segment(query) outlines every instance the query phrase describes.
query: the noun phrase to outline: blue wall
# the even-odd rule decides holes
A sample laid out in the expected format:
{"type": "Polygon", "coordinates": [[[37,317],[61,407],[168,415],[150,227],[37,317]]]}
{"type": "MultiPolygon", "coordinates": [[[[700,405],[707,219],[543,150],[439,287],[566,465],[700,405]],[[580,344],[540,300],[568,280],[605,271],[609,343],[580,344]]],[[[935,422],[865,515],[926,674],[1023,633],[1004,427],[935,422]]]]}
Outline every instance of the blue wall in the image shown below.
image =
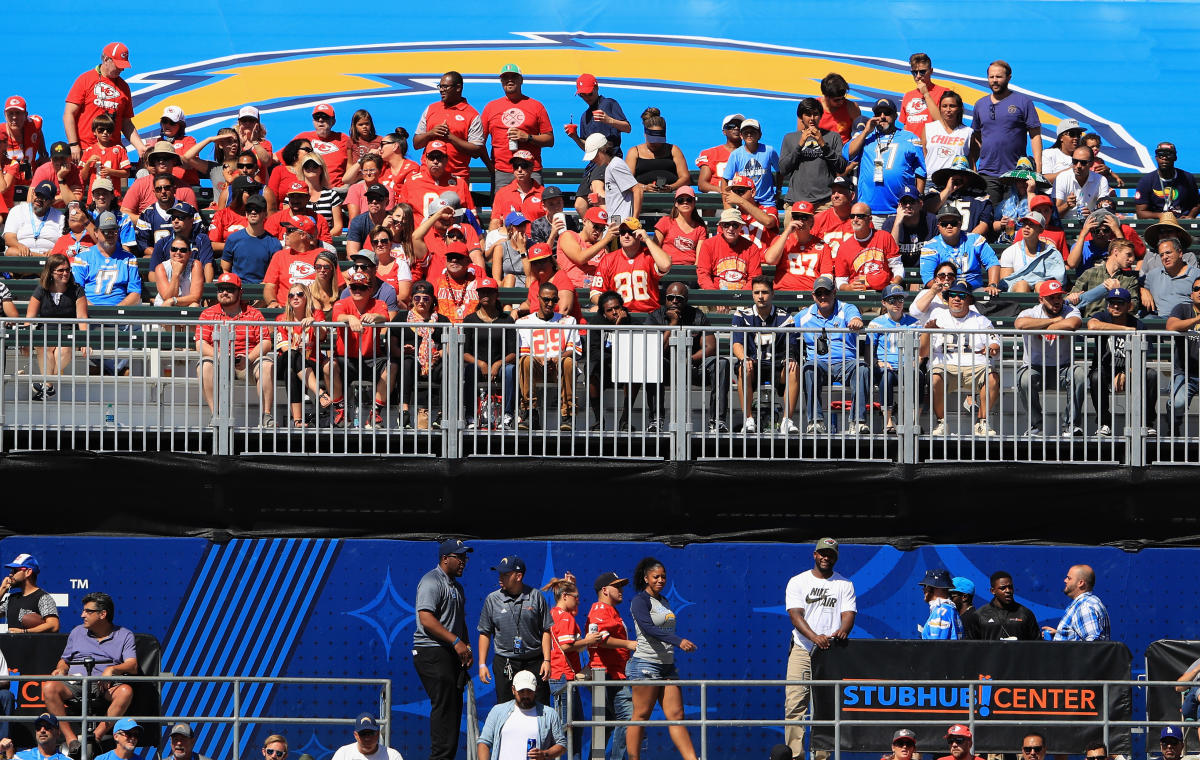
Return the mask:
{"type": "MultiPolygon", "coordinates": [[[[163,670],[182,675],[256,675],[390,677],[393,681],[393,745],[410,759],[425,756],[427,700],[411,665],[412,602],[419,577],[436,563],[432,542],[357,540],[236,540],[219,546],[200,539],[8,537],[0,541],[0,557],[6,559],[31,551],[42,563],[41,587],[70,595],[70,607],[62,610],[64,628],[78,622],[82,582],[115,597],[118,623],[157,636],[164,647],[163,670]]],[[[698,644],[699,652],[679,657],[682,677],[783,678],[788,631],[782,593],[788,577],[811,567],[811,544],[698,544],[682,548],[632,543],[479,541],[464,576],[470,622],[476,621],[482,599],[497,583],[489,567],[503,555],[518,553],[526,560],[531,585],[572,570],[582,581],[584,607],[594,601],[590,581],[608,569],[628,576],[639,559],[652,553],[669,568],[668,594],[679,617],[679,632],[698,644]]],[[[844,545],[838,569],[855,581],[860,612],[854,638],[912,638],[926,611],[917,584],[927,568],[943,566],[987,589],[990,572],[1004,568],[1014,576],[1019,600],[1033,609],[1042,623],[1055,623],[1067,601],[1061,583],[1070,564],[1089,563],[1097,570],[1099,594],[1109,607],[1114,637],[1130,646],[1138,669],[1147,643],[1158,638],[1194,639],[1194,613],[1200,600],[1194,579],[1200,548],[1150,549],[1134,554],[1103,547],[991,546],[929,546],[905,553],[886,546],[844,545]]],[[[374,697],[365,690],[288,688],[243,692],[242,701],[265,716],[302,714],[350,717],[374,706],[374,697]]],[[[761,689],[714,694],[710,716],[768,718],[781,715],[782,693],[761,689]]],[[[228,713],[231,697],[227,689],[168,689],[163,709],[195,714],[228,713]]],[[[329,727],[288,728],[294,756],[305,751],[322,760],[347,739],[348,732],[329,727]]],[[[713,732],[714,751],[775,744],[780,730],[713,732]]],[[[198,744],[211,757],[230,757],[233,738],[225,728],[205,726],[198,744]]],[[[243,739],[243,749],[254,748],[277,727],[265,725],[243,739]]],[[[492,688],[475,681],[482,716],[493,702],[492,688]]],[[[651,732],[652,744],[665,743],[665,732],[651,732]]]]}

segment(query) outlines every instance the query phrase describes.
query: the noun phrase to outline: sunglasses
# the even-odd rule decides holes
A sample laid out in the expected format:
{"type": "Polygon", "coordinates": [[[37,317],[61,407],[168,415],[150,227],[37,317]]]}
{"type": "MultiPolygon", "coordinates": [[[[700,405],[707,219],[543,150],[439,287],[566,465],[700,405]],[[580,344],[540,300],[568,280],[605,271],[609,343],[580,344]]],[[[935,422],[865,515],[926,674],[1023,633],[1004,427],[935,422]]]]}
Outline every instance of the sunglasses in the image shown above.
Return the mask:
{"type": "Polygon", "coordinates": [[[964,744],[969,741],[966,737],[952,736],[947,739],[947,745],[964,744]]]}
{"type": "Polygon", "coordinates": [[[360,270],[368,269],[372,270],[376,268],[375,264],[368,262],[363,261],[359,262],[353,262],[353,268],[360,270]]]}
{"type": "Polygon", "coordinates": [[[961,226],[961,221],[952,220],[950,221],[939,221],[938,224],[939,227],[952,228],[956,228],[961,226]]]}
{"type": "Polygon", "coordinates": [[[319,113],[312,116],[313,121],[331,121],[332,117],[322,113],[319,113]]]}
{"type": "Polygon", "coordinates": [[[286,756],[287,752],[286,750],[264,749],[264,754],[271,757],[282,757],[286,756]]]}
{"type": "Polygon", "coordinates": [[[894,296],[884,299],[883,298],[883,303],[890,304],[898,304],[902,305],[904,302],[904,296],[894,296]]]}
{"type": "Polygon", "coordinates": [[[686,302],[687,298],[681,295],[666,295],[665,300],[669,302],[686,302]]]}
{"type": "Polygon", "coordinates": [[[682,196],[674,200],[676,204],[694,204],[696,201],[694,197],[690,196],[682,196]]]}
{"type": "Polygon", "coordinates": [[[170,249],[171,252],[177,252],[186,253],[190,251],[190,249],[186,247],[176,247],[172,246],[170,249]]]}
{"type": "Polygon", "coordinates": [[[915,742],[894,742],[894,746],[907,749],[915,749],[915,742]]]}
{"type": "Polygon", "coordinates": [[[319,271],[331,271],[333,268],[333,266],[329,264],[316,264],[313,268],[319,271]]]}
{"type": "Polygon", "coordinates": [[[930,73],[930,69],[911,69],[911,73],[915,76],[923,76],[930,73]]]}
{"type": "Polygon", "coordinates": [[[368,290],[368,286],[359,284],[351,285],[350,284],[349,289],[353,292],[364,292],[368,290]]]}
{"type": "Polygon", "coordinates": [[[155,192],[162,192],[171,191],[175,188],[170,185],[166,186],[157,186],[154,188],[155,192]]]}
{"type": "Polygon", "coordinates": [[[965,299],[968,295],[958,292],[947,294],[947,299],[965,299]]]}
{"type": "Polygon", "coordinates": [[[723,130],[735,130],[735,131],[740,129],[740,122],[731,122],[723,125],[723,130]]]}
{"type": "Polygon", "coordinates": [[[545,303],[559,303],[559,298],[557,295],[552,297],[540,297],[540,300],[545,303]]]}
{"type": "Polygon", "coordinates": [[[1155,154],[1156,157],[1169,158],[1175,158],[1177,154],[1172,151],[1156,151],[1155,154]]]}
{"type": "Polygon", "coordinates": [[[1040,752],[1044,751],[1044,746],[1040,745],[1031,745],[1029,746],[1025,746],[1022,748],[1024,752],[1031,753],[1040,752]]]}
{"type": "Polygon", "coordinates": [[[1088,165],[1091,163],[1091,159],[1072,159],[1072,165],[1088,165]]]}
{"type": "Polygon", "coordinates": [[[431,295],[418,294],[412,296],[411,299],[414,302],[432,302],[433,299],[431,295]]]}
{"type": "Polygon", "coordinates": [[[851,213],[850,216],[851,219],[865,219],[870,218],[870,214],[855,213],[851,213]]]}
{"type": "Polygon", "coordinates": [[[738,222],[721,222],[718,227],[725,228],[736,228],[742,225],[738,222]]]}
{"type": "Polygon", "coordinates": [[[953,280],[955,275],[951,272],[946,272],[935,275],[935,279],[944,280],[953,280]]]}
{"type": "Polygon", "coordinates": [[[517,161],[511,163],[513,170],[528,170],[532,168],[532,164],[528,162],[521,161],[517,161]]]}
{"type": "Polygon", "coordinates": [[[250,163],[238,163],[237,166],[238,169],[257,169],[256,164],[250,163]]]}
{"type": "Polygon", "coordinates": [[[216,288],[218,293],[234,293],[239,289],[234,286],[220,286],[216,288]]]}
{"type": "MultiPolygon", "coordinates": [[[[431,162],[445,162],[446,158],[446,154],[439,152],[435,152],[426,154],[427,160],[431,162]]],[[[523,165],[518,165],[518,163],[513,163],[513,168],[529,168],[523,165]]]]}
{"type": "Polygon", "coordinates": [[[287,294],[289,298],[302,298],[306,295],[302,292],[291,292],[287,294]]]}
{"type": "Polygon", "coordinates": [[[461,262],[465,261],[467,257],[460,254],[446,254],[445,258],[447,262],[461,262]]]}
{"type": "Polygon", "coordinates": [[[378,246],[383,246],[388,245],[391,243],[390,239],[383,238],[372,240],[372,244],[378,246]]]}
{"type": "Polygon", "coordinates": [[[93,132],[98,134],[103,133],[111,134],[113,130],[107,127],[97,127],[93,129],[93,132]]]}

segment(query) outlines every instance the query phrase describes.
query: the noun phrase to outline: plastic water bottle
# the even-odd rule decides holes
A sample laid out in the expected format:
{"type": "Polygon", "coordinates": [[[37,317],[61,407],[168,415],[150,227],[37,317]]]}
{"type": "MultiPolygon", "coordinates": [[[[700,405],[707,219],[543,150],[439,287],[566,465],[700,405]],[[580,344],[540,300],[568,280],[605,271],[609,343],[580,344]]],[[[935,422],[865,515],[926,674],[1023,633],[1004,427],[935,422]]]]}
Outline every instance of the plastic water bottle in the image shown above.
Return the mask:
{"type": "Polygon", "coordinates": [[[114,404],[110,402],[105,405],[104,426],[107,428],[115,428],[115,421],[114,404]]]}
{"type": "Polygon", "coordinates": [[[588,633],[591,634],[598,632],[598,624],[594,623],[590,623],[588,629],[588,633]]]}

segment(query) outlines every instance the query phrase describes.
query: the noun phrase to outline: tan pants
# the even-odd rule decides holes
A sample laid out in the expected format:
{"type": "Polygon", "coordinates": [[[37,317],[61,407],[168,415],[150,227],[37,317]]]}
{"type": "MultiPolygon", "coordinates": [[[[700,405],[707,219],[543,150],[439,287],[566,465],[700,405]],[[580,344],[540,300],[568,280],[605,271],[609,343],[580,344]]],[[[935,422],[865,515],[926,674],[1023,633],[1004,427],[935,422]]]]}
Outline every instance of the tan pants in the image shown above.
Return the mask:
{"type": "MultiPolygon", "coordinates": [[[[785,686],[785,720],[799,720],[806,716],[809,704],[809,686],[785,686]]],[[[811,679],[811,659],[806,649],[793,643],[789,652],[786,671],[786,680],[811,679]]],[[[790,725],[785,727],[785,742],[791,749],[793,758],[803,758],[805,754],[804,749],[805,726],[790,725]]]]}
{"type": "Polygon", "coordinates": [[[520,409],[522,413],[538,406],[537,387],[539,383],[557,383],[560,397],[560,412],[563,417],[572,416],[574,409],[574,356],[564,356],[557,360],[545,360],[539,357],[521,356],[518,361],[518,381],[520,400],[520,409]]]}

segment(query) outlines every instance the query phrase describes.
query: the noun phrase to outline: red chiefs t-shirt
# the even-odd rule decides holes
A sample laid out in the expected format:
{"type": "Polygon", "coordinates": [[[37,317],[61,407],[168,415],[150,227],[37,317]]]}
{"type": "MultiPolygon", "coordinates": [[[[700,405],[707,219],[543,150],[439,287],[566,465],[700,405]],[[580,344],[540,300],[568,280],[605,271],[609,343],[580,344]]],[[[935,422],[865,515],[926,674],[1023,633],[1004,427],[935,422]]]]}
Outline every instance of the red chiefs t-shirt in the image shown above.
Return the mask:
{"type": "MultiPolygon", "coordinates": [[[[892,280],[891,265],[892,259],[898,259],[900,255],[898,247],[893,237],[887,232],[876,230],[866,242],[861,242],[852,235],[841,243],[834,269],[836,278],[846,278],[852,282],[860,277],[866,277],[873,271],[883,270],[888,272],[888,281],[892,280]]],[[[881,291],[886,285],[876,288],[881,291]]]]}
{"type": "MultiPolygon", "coordinates": [[[[154,176],[146,175],[135,180],[129,187],[121,202],[121,208],[131,210],[134,216],[138,216],[157,201],[153,190],[154,176]]],[[[193,190],[188,186],[182,184],[181,178],[183,174],[182,170],[177,167],[171,171],[176,179],[175,198],[177,202],[187,202],[195,208],[199,208],[193,190]]]]}
{"type": "Polygon", "coordinates": [[[388,188],[391,194],[391,203],[394,204],[403,201],[403,189],[408,180],[421,170],[421,166],[415,162],[404,158],[399,167],[394,170],[388,164],[383,166],[376,181],[388,188]]]}
{"type": "Polygon", "coordinates": [[[297,181],[296,175],[292,172],[291,168],[283,164],[278,164],[272,169],[267,185],[275,194],[279,203],[282,203],[287,194],[291,184],[297,181]]]}
{"type": "Polygon", "coordinates": [[[655,226],[655,230],[662,235],[662,247],[671,257],[672,264],[691,265],[695,263],[697,251],[702,241],[707,238],[707,228],[702,224],[698,224],[689,232],[684,232],[672,216],[662,216],[655,226]]]}
{"type": "Polygon", "coordinates": [[[839,248],[843,240],[853,237],[853,229],[849,218],[842,220],[832,207],[816,214],[812,229],[812,234],[822,239],[830,249],[831,256],[836,260],[839,248]]]}
{"type": "Polygon", "coordinates": [[[475,210],[475,206],[467,183],[447,173],[440,183],[426,171],[419,171],[410,175],[393,195],[400,202],[405,202],[412,206],[414,211],[414,225],[418,225],[425,219],[425,212],[429,203],[448,190],[452,190],[459,196],[462,207],[475,210]]]}
{"type": "MultiPolygon", "coordinates": [[[[769,227],[765,227],[751,216],[743,212],[742,221],[746,226],[741,235],[751,241],[756,243],[765,250],[779,235],[779,229],[777,224],[769,227]]],[[[764,213],[778,221],[777,209],[772,206],[758,206],[764,213]]]]}
{"type": "Polygon", "coordinates": [[[834,261],[829,247],[815,236],[806,243],[801,245],[797,235],[793,234],[784,242],[784,254],[776,266],[775,273],[775,289],[786,291],[811,291],[816,278],[821,275],[832,274],[834,270],[834,261]]]}
{"type": "Polygon", "coordinates": [[[73,84],[66,98],[67,103],[79,106],[76,123],[77,138],[81,148],[85,148],[97,142],[90,126],[95,117],[102,113],[106,113],[113,117],[116,125],[115,134],[121,136],[124,122],[133,119],[132,97],[128,84],[119,77],[114,80],[101,76],[98,67],[80,75],[73,84]]]}
{"type": "Polygon", "coordinates": [[[707,290],[749,290],[751,279],[762,274],[762,246],[740,236],[732,246],[719,234],[706,240],[701,244],[696,261],[697,276],[701,288],[707,290]]]}
{"type": "Polygon", "coordinates": [[[574,680],[575,674],[582,669],[579,651],[564,652],[563,647],[571,645],[581,636],[580,629],[573,615],[556,606],[551,608],[552,624],[550,632],[552,638],[550,663],[552,679],[563,678],[574,680]]]}
{"type": "MultiPolygon", "coordinates": [[[[124,146],[118,145],[105,147],[97,143],[84,150],[81,155],[81,164],[86,173],[81,172],[81,178],[84,186],[87,190],[87,202],[91,204],[91,184],[94,178],[99,176],[101,168],[128,170],[131,164],[124,146]],[[94,166],[88,167],[90,161],[95,161],[94,166]]],[[[114,194],[117,198],[121,197],[121,188],[124,180],[113,181],[114,189],[114,194]]]]}
{"type": "MultiPolygon", "coordinates": [[[[527,298],[527,306],[530,313],[536,313],[540,307],[539,294],[541,283],[530,277],[527,298]]],[[[561,270],[554,273],[550,280],[559,289],[560,297],[565,290],[574,293],[575,287],[568,275],[561,270]]],[[[581,323],[583,319],[580,299],[576,297],[569,314],[581,323]]],[[[557,307],[555,311],[561,311],[557,307]]],[[[559,305],[561,308],[561,299],[559,305]]]]}
{"type": "MultiPolygon", "coordinates": [[[[450,133],[465,141],[469,141],[471,127],[475,120],[480,118],[479,114],[465,99],[452,106],[447,107],[439,100],[429,105],[423,115],[423,131],[427,132],[433,127],[446,124],[450,133]]],[[[453,175],[466,180],[469,175],[469,165],[470,157],[464,155],[447,139],[447,156],[446,169],[453,175]]]]}
{"type": "MultiPolygon", "coordinates": [[[[424,261],[416,263],[413,268],[413,280],[423,279],[433,282],[443,274],[445,266],[445,254],[447,243],[445,237],[435,228],[430,229],[423,241],[426,246],[428,255],[424,261]]],[[[478,234],[471,225],[462,225],[468,251],[480,248],[478,234]]]]}
{"type": "MultiPolygon", "coordinates": [[[[252,321],[265,322],[265,318],[259,310],[243,301],[241,312],[230,318],[220,305],[215,304],[203,310],[198,318],[202,321],[252,321]]],[[[271,329],[265,325],[261,327],[242,326],[235,328],[234,355],[245,355],[260,342],[269,339],[271,329]]],[[[203,324],[197,327],[195,334],[197,339],[212,343],[213,325],[203,324]]]]}
{"type": "MultiPolygon", "coordinates": [[[[305,252],[297,252],[290,248],[284,248],[273,255],[262,284],[274,283],[277,287],[277,301],[292,284],[300,283],[311,285],[316,280],[315,260],[320,248],[305,252]]],[[[343,277],[340,269],[335,269],[335,281],[339,291],[344,285],[343,277]]]]}
{"type": "Polygon", "coordinates": [[[613,290],[620,294],[627,309],[632,312],[649,312],[657,310],[660,306],[658,287],[661,276],[651,255],[644,247],[632,260],[622,251],[614,251],[602,259],[597,269],[600,286],[592,285],[592,291],[613,290]]]}
{"type": "Polygon", "coordinates": [[[471,267],[467,273],[468,279],[462,283],[456,283],[447,274],[439,277],[435,286],[435,296],[437,300],[437,312],[451,322],[460,323],[478,308],[478,296],[476,288],[476,276],[471,267]]]}
{"type": "MultiPolygon", "coordinates": [[[[559,270],[568,276],[573,288],[597,288],[596,274],[598,266],[608,251],[602,250],[596,254],[581,266],[577,265],[564,254],[560,243],[556,256],[559,270]]],[[[589,246],[584,244],[578,233],[569,230],[562,233],[563,237],[572,236],[581,249],[586,250],[589,246]]]]}
{"type": "MultiPolygon", "coordinates": [[[[348,329],[340,329],[336,331],[336,355],[341,356],[370,358],[386,354],[383,329],[364,324],[362,332],[356,334],[348,329]]],[[[386,304],[379,299],[369,298],[365,302],[365,309],[361,311],[356,307],[351,296],[335,302],[332,309],[332,320],[336,322],[339,316],[347,314],[361,317],[373,313],[382,315],[386,321],[388,315],[386,304]]]]}
{"type": "Polygon", "coordinates": [[[225,242],[232,233],[245,228],[247,223],[245,216],[234,211],[228,206],[216,211],[211,220],[208,231],[210,242],[225,242]]]}
{"type": "MultiPolygon", "coordinates": [[[[553,129],[545,108],[540,102],[523,95],[515,104],[505,96],[487,104],[481,117],[485,133],[491,136],[492,144],[492,153],[496,169],[505,172],[512,172],[511,159],[512,155],[507,134],[509,128],[518,128],[532,135],[551,134],[553,129]]],[[[531,143],[518,143],[518,149],[528,149],[533,156],[533,170],[538,171],[543,167],[540,160],[541,148],[531,143]]]]}
{"type": "Polygon", "coordinates": [[[837,132],[845,142],[849,141],[855,117],[849,101],[845,101],[841,107],[832,110],[826,109],[818,123],[821,129],[837,132]]]}
{"type": "MultiPolygon", "coordinates": [[[[593,604],[587,616],[588,627],[595,624],[600,634],[609,634],[605,638],[614,638],[624,640],[629,640],[628,632],[618,611],[610,605],[598,601],[593,604]]],[[[625,667],[632,654],[629,650],[592,646],[588,650],[591,663],[601,662],[606,670],[606,678],[610,680],[626,680],[625,667]]]]}
{"type": "MultiPolygon", "coordinates": [[[[4,152],[5,157],[11,160],[33,164],[35,160],[38,146],[42,138],[41,127],[41,118],[30,114],[27,118],[21,135],[11,135],[7,122],[0,129],[0,147],[4,152]]],[[[18,174],[15,184],[28,185],[28,178],[18,174]]]]}
{"type": "MultiPolygon", "coordinates": [[[[914,89],[905,94],[901,106],[899,118],[905,125],[905,129],[917,135],[923,139],[925,124],[937,119],[937,115],[930,113],[926,103],[919,90],[914,89]]],[[[934,103],[940,103],[942,95],[946,92],[946,88],[939,85],[933,85],[929,90],[934,103]]]]}
{"type": "Polygon", "coordinates": [[[695,164],[698,169],[708,165],[712,170],[711,180],[722,176],[725,164],[728,160],[731,151],[726,144],[703,150],[696,159],[695,164]]]}
{"type": "Polygon", "coordinates": [[[350,139],[347,134],[338,132],[331,132],[329,140],[321,140],[315,131],[307,131],[296,135],[294,139],[306,139],[310,141],[314,150],[324,160],[329,177],[331,187],[340,187],[347,167],[347,163],[352,150],[350,139]]]}
{"type": "Polygon", "coordinates": [[[10,179],[10,183],[7,189],[0,196],[0,214],[6,214],[10,212],[14,206],[15,191],[17,184],[17,180],[21,175],[19,162],[12,160],[7,160],[3,167],[3,172],[8,175],[10,179]]]}
{"type": "Polygon", "coordinates": [[[524,215],[528,221],[532,221],[547,215],[542,202],[542,194],[545,186],[535,184],[529,193],[522,195],[515,179],[513,182],[496,191],[492,205],[492,217],[498,216],[501,220],[511,212],[518,212],[524,215]]]}

